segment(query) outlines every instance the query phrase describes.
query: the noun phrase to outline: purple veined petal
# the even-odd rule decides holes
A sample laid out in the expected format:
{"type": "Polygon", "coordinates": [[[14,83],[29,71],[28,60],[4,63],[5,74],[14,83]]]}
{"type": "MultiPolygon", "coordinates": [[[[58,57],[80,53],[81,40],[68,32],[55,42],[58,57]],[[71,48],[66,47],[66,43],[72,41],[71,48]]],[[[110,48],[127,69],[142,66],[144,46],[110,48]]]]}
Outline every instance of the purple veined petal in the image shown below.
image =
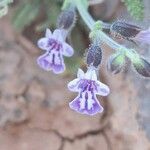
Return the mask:
{"type": "Polygon", "coordinates": [[[57,65],[59,64],[52,65],[52,69],[55,74],[59,74],[64,72],[65,70],[65,66],[63,62],[62,64],[57,65]]]}
{"type": "Polygon", "coordinates": [[[80,82],[80,79],[76,78],[78,79],[75,79],[69,82],[68,85],[68,89],[71,91],[75,92],[79,92],[79,90],[78,86],[80,82]]]}
{"type": "Polygon", "coordinates": [[[95,68],[88,68],[87,72],[85,74],[85,78],[90,80],[97,81],[97,77],[96,72],[94,69],[95,68]]]}
{"type": "Polygon", "coordinates": [[[150,29],[144,31],[142,31],[137,34],[135,38],[133,38],[133,39],[143,43],[146,44],[150,44],[150,29]]]}
{"type": "Polygon", "coordinates": [[[57,54],[53,52],[54,53],[47,53],[39,57],[37,60],[38,65],[43,69],[47,71],[53,70],[54,73],[57,74],[64,72],[65,68],[64,61],[63,63],[63,58],[60,57],[62,56],[58,57],[58,54],[57,54]]]}
{"type": "Polygon", "coordinates": [[[37,64],[43,69],[47,71],[50,71],[52,69],[51,66],[51,62],[52,60],[51,55],[48,54],[48,53],[44,53],[46,54],[40,56],[37,60],[37,64]]]}
{"type": "Polygon", "coordinates": [[[52,69],[55,74],[59,74],[64,72],[65,70],[65,65],[55,65],[51,68],[54,68],[52,69]]]}
{"type": "Polygon", "coordinates": [[[63,45],[63,50],[62,54],[65,56],[70,57],[74,54],[74,50],[73,49],[70,45],[64,42],[63,45]]]}
{"type": "Polygon", "coordinates": [[[100,82],[101,81],[96,81],[95,85],[96,83],[96,89],[95,93],[102,96],[107,96],[110,92],[110,90],[108,86],[100,82]]]}
{"type": "Polygon", "coordinates": [[[51,38],[52,37],[52,33],[50,29],[47,28],[46,30],[45,37],[47,38],[51,38]]]}
{"type": "Polygon", "coordinates": [[[57,74],[61,73],[65,71],[65,66],[63,58],[60,52],[56,51],[52,51],[52,54],[51,54],[53,57],[51,67],[52,65],[52,69],[55,74],[57,74]]]}
{"type": "Polygon", "coordinates": [[[82,69],[79,68],[77,74],[77,78],[83,79],[85,74],[82,69]]]}
{"type": "Polygon", "coordinates": [[[88,99],[86,96],[87,93],[84,92],[84,93],[78,95],[73,101],[69,103],[70,108],[78,112],[79,113],[89,115],[94,115],[98,113],[101,113],[103,111],[103,107],[100,104],[95,95],[95,94],[88,93],[88,99]]]}
{"type": "Polygon", "coordinates": [[[48,38],[43,38],[39,39],[37,43],[38,47],[44,50],[47,50],[48,46],[48,38]]]}
{"type": "Polygon", "coordinates": [[[63,37],[63,30],[59,29],[55,29],[55,31],[54,31],[52,36],[54,36],[52,37],[60,42],[64,42],[66,37],[63,37]]]}

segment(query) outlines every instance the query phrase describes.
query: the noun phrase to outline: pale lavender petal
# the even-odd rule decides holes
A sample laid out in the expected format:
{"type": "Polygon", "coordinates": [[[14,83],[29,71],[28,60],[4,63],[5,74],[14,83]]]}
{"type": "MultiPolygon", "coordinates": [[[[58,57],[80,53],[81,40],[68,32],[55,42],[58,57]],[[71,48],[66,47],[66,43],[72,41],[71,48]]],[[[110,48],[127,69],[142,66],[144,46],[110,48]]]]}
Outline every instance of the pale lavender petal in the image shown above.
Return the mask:
{"type": "Polygon", "coordinates": [[[78,88],[79,82],[80,84],[80,79],[76,78],[78,79],[75,79],[68,83],[68,89],[71,91],[75,92],[79,92],[81,90],[78,88]]]}
{"type": "Polygon", "coordinates": [[[87,93],[81,93],[83,94],[79,94],[73,101],[69,103],[70,108],[78,112],[79,113],[89,115],[94,115],[98,113],[101,113],[103,111],[103,107],[102,107],[94,94],[91,94],[91,97],[90,94],[88,95],[89,97],[86,96],[87,93]]]}
{"type": "Polygon", "coordinates": [[[65,56],[69,57],[73,55],[74,53],[74,51],[72,47],[68,44],[64,42],[63,45],[63,50],[62,54],[65,56]]]}
{"type": "Polygon", "coordinates": [[[49,42],[48,38],[43,38],[39,39],[37,43],[38,47],[44,50],[47,50],[48,46],[48,42],[49,42]]]}
{"type": "Polygon", "coordinates": [[[78,78],[82,79],[82,77],[83,79],[85,74],[82,69],[79,68],[78,70],[77,77],[78,78]]]}
{"type": "Polygon", "coordinates": [[[147,30],[143,31],[142,31],[137,34],[135,38],[132,39],[134,39],[145,44],[150,44],[150,29],[147,30]]]}
{"type": "Polygon", "coordinates": [[[97,75],[95,70],[92,70],[92,75],[91,80],[96,81],[97,81],[97,75]]]}
{"type": "Polygon", "coordinates": [[[85,74],[85,78],[90,80],[97,81],[97,77],[96,72],[94,69],[95,68],[89,68],[85,74]]]}
{"type": "Polygon", "coordinates": [[[51,70],[51,63],[52,59],[51,61],[51,55],[50,55],[47,53],[43,55],[38,58],[37,61],[38,65],[43,69],[47,71],[51,70]]]}
{"type": "Polygon", "coordinates": [[[50,29],[47,28],[46,30],[45,37],[47,38],[51,38],[52,37],[52,33],[50,29]]]}
{"type": "Polygon", "coordinates": [[[63,37],[63,30],[59,29],[56,29],[53,33],[53,35],[52,35],[54,39],[58,40],[60,42],[64,42],[65,41],[65,37],[63,37]]]}
{"type": "Polygon", "coordinates": [[[39,57],[37,60],[38,65],[42,68],[47,71],[52,70],[53,70],[54,73],[58,74],[64,72],[65,68],[65,64],[64,64],[62,56],[57,52],[57,53],[52,51],[51,53],[47,53],[39,57]]]}
{"type": "Polygon", "coordinates": [[[95,90],[96,94],[104,96],[107,96],[110,92],[110,90],[108,86],[104,84],[99,81],[96,81],[95,84],[96,88],[96,92],[95,90]]]}

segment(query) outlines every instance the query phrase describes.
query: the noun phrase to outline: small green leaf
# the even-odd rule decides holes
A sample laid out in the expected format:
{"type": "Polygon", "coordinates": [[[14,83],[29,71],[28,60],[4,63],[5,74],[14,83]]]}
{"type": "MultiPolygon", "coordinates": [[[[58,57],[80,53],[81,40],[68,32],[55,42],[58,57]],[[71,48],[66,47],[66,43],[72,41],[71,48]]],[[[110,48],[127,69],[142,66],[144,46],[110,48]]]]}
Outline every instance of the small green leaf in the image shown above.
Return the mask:
{"type": "Polygon", "coordinates": [[[132,17],[133,16],[135,19],[139,20],[142,20],[144,17],[144,4],[143,0],[124,0],[126,7],[127,5],[127,9],[130,13],[132,17]]]}
{"type": "Polygon", "coordinates": [[[25,2],[20,6],[16,12],[16,13],[13,18],[13,24],[16,29],[21,31],[22,29],[23,31],[24,27],[28,25],[35,19],[39,12],[40,3],[37,2],[40,0],[36,1],[38,0],[31,2],[33,3],[28,3],[27,1],[25,2]]]}

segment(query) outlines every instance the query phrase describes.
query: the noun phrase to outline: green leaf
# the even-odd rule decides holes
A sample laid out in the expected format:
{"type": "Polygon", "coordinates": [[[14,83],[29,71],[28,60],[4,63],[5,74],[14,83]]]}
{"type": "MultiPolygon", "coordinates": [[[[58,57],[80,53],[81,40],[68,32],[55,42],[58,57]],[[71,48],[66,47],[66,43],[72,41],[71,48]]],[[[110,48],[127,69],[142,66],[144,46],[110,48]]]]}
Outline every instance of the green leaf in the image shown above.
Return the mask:
{"type": "Polygon", "coordinates": [[[22,4],[18,9],[16,12],[16,13],[13,18],[13,24],[16,29],[20,31],[22,31],[23,30],[25,26],[29,25],[37,16],[39,12],[40,4],[39,0],[37,1],[38,0],[31,2],[33,3],[28,3],[27,1],[22,4]]]}
{"type": "Polygon", "coordinates": [[[144,4],[143,0],[124,0],[126,7],[127,5],[127,9],[130,13],[132,17],[133,16],[135,19],[139,20],[142,20],[144,17],[144,4]]]}

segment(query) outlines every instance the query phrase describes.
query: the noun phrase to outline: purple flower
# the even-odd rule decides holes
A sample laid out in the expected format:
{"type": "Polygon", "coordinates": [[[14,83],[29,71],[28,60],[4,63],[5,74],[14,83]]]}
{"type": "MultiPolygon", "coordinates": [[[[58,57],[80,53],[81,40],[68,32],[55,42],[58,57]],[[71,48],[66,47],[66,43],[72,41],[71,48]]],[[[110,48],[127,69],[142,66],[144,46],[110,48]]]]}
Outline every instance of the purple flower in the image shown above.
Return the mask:
{"type": "Polygon", "coordinates": [[[133,39],[137,41],[141,42],[145,44],[150,44],[150,27],[149,29],[140,31],[133,39]]]}
{"type": "Polygon", "coordinates": [[[110,91],[108,86],[104,84],[97,80],[97,77],[96,72],[93,68],[89,68],[87,72],[85,74],[80,68],[78,71],[77,78],[70,82],[68,85],[69,90],[74,91],[72,92],[77,92],[79,93],[77,97],[71,102],[69,104],[70,108],[82,114],[93,115],[98,114],[96,113],[100,113],[103,111],[103,107],[102,107],[97,99],[96,95],[108,96],[106,95],[108,95],[110,91]]]}
{"type": "Polygon", "coordinates": [[[46,51],[46,53],[39,57],[37,60],[38,65],[45,70],[50,71],[51,69],[54,73],[58,74],[61,73],[65,70],[65,66],[63,58],[63,55],[69,57],[71,57],[72,56],[74,52],[72,47],[70,45],[65,42],[67,34],[67,31],[63,29],[57,29],[52,33],[49,28],[48,30],[47,28],[46,32],[45,37],[42,38],[38,40],[38,47],[46,51]]]}

